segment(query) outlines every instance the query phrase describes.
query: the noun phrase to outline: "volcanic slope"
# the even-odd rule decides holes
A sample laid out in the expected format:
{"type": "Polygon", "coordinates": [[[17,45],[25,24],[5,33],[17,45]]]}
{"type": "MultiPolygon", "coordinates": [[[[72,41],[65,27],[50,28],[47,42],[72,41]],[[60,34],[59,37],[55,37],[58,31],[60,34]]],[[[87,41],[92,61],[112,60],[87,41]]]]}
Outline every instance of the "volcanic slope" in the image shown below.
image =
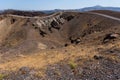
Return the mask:
{"type": "Polygon", "coordinates": [[[89,43],[88,42],[93,40],[92,44],[94,41],[100,42],[101,38],[99,40],[99,36],[101,36],[111,32],[114,30],[118,30],[118,31],[120,30],[115,28],[119,28],[119,21],[117,21],[107,18],[97,15],[86,13],[65,12],[63,12],[65,13],[60,12],[62,13],[56,13],[47,17],[28,17],[13,15],[9,15],[4,17],[2,14],[0,22],[1,25],[0,30],[0,42],[2,46],[10,48],[23,47],[30,49],[36,49],[41,47],[42,48],[48,48],[61,47],[65,45],[66,44],[71,44],[72,41],[70,40],[80,39],[82,43],[83,42],[89,43]],[[93,39],[98,39],[96,40],[93,39]],[[87,39],[89,40],[86,40],[87,39]]]}
{"type": "Polygon", "coordinates": [[[59,12],[46,16],[39,17],[37,16],[33,17],[29,16],[7,15],[0,15],[0,52],[1,56],[0,65],[0,70],[4,72],[0,74],[4,77],[4,75],[8,74],[10,75],[6,77],[6,80],[8,79],[15,80],[23,79],[22,75],[23,75],[25,79],[30,78],[29,80],[35,79],[36,80],[44,79],[53,80],[59,79],[62,80],[71,80],[69,79],[75,80],[84,79],[82,80],[89,79],[93,80],[96,79],[101,79],[110,80],[110,77],[105,77],[104,72],[108,76],[113,75],[111,76],[111,80],[119,79],[119,66],[120,62],[119,55],[119,42],[120,36],[119,38],[120,32],[120,21],[112,18],[96,14],[93,12],[77,13],[79,12],[59,12]],[[105,64],[109,64],[111,67],[111,73],[109,73],[109,69],[107,69],[108,65],[105,64]],[[28,70],[34,70],[36,73],[34,75],[30,74],[32,72],[28,70]],[[116,70],[117,67],[118,69],[117,73],[112,73],[112,70],[116,70]],[[85,75],[90,72],[91,73],[95,73],[97,74],[88,74],[88,76],[85,75]],[[16,72],[20,67],[24,67],[17,72],[16,72]],[[27,68],[28,72],[29,76],[26,76],[27,72],[26,69],[27,68]],[[113,51],[113,55],[109,54],[110,53],[112,53],[113,51]],[[9,71],[13,72],[14,73],[9,73],[9,71]],[[97,73],[97,70],[98,71],[102,73],[97,73]],[[64,71],[65,68],[66,73],[62,71],[64,71]],[[31,69],[28,68],[29,66],[31,69]],[[81,71],[80,73],[78,72],[81,71]]]}

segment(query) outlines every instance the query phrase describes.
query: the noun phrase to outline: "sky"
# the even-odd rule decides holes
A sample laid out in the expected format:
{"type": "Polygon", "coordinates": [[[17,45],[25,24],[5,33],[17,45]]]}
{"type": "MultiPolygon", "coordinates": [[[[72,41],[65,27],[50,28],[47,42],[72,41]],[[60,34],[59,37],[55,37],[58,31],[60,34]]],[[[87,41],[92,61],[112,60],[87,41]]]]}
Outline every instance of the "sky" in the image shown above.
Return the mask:
{"type": "Polygon", "coordinates": [[[8,9],[12,9],[25,10],[45,10],[60,9],[77,9],[85,7],[95,6],[96,5],[107,6],[116,7],[120,7],[120,0],[0,0],[0,10],[8,9]]]}

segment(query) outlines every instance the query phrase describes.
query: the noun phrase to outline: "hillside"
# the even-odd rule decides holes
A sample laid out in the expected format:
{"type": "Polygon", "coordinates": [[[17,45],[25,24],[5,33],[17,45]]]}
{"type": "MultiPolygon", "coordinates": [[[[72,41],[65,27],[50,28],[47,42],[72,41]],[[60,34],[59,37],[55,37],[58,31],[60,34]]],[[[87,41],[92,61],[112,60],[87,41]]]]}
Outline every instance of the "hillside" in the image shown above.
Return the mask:
{"type": "MultiPolygon", "coordinates": [[[[92,12],[59,12],[49,15],[33,16],[29,16],[13,14],[4,14],[0,15],[0,79],[11,80],[51,80],[87,80],[85,79],[92,80],[119,80],[120,78],[120,73],[119,75],[120,69],[120,50],[119,52],[120,46],[120,31],[120,20],[117,19],[113,17],[115,17],[119,18],[120,17],[115,16],[111,13],[112,14],[107,14],[107,11],[103,11],[102,15],[103,14],[109,15],[110,16],[105,16],[99,15],[100,13],[99,12],[100,11],[94,11],[92,12]],[[97,12],[99,13],[99,14],[94,14],[94,13],[98,13],[97,12]]],[[[120,13],[114,12],[112,12],[118,14],[120,13]]]]}
{"type": "Polygon", "coordinates": [[[116,17],[120,18],[120,14],[119,16],[120,12],[113,11],[105,10],[96,10],[94,11],[90,11],[93,12],[104,14],[116,17]]]}

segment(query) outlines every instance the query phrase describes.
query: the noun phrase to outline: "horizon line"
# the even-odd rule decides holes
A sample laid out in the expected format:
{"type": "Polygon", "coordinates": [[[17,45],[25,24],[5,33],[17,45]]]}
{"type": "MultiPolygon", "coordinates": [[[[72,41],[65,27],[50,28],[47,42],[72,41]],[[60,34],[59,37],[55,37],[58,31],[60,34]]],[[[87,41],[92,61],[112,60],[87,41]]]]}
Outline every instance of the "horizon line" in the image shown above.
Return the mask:
{"type": "Polygon", "coordinates": [[[12,9],[7,8],[5,9],[0,9],[0,11],[10,10],[14,10],[25,11],[48,11],[52,10],[50,11],[55,10],[74,10],[86,8],[93,7],[98,7],[96,6],[101,7],[107,7],[120,8],[120,5],[119,7],[115,6],[106,6],[96,5],[94,6],[88,6],[80,8],[68,8],[64,9],[66,8],[61,8],[49,9],[43,9],[39,10],[35,9],[18,9],[12,8],[14,9],[10,8],[12,9]]]}

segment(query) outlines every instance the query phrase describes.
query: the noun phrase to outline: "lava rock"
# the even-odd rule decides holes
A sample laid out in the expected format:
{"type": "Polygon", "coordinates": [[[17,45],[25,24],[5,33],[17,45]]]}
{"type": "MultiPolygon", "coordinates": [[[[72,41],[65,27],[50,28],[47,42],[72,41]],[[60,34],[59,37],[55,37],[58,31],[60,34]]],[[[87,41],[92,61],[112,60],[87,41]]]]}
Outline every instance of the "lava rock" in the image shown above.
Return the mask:
{"type": "Polygon", "coordinates": [[[68,39],[70,40],[72,44],[79,44],[81,42],[80,38],[71,39],[73,38],[71,37],[68,39]]]}
{"type": "Polygon", "coordinates": [[[94,59],[99,60],[103,59],[103,56],[97,55],[96,56],[95,54],[94,59]]]}
{"type": "Polygon", "coordinates": [[[107,34],[103,40],[104,44],[105,43],[111,40],[115,39],[119,37],[119,34],[115,33],[110,33],[112,34],[107,34]]]}
{"type": "Polygon", "coordinates": [[[69,44],[66,43],[64,46],[67,47],[69,44]]]}

